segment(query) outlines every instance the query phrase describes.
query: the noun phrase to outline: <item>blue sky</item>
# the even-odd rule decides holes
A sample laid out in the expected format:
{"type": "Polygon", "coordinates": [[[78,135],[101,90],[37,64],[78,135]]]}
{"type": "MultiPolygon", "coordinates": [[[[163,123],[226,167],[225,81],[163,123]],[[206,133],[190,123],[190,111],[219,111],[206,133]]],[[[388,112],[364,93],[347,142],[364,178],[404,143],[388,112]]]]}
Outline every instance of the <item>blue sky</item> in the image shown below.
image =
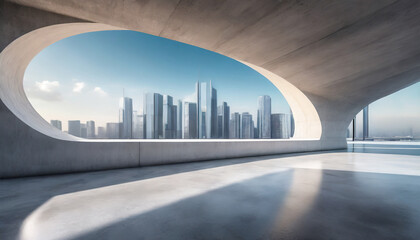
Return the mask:
{"type": "MultiPolygon", "coordinates": [[[[182,99],[193,100],[195,81],[212,81],[218,92],[218,104],[225,100],[231,107],[231,112],[251,112],[255,117],[257,106],[257,97],[261,95],[271,95],[273,112],[289,113],[289,107],[282,95],[269,81],[255,71],[236,61],[216,53],[174,41],[142,33],[130,31],[105,31],[83,34],[64,39],[46,48],[34,58],[27,68],[24,79],[25,90],[32,105],[47,121],[54,119],[62,120],[66,130],[68,120],[79,119],[83,121],[94,120],[101,126],[108,122],[118,122],[118,103],[124,88],[126,96],[133,98],[134,110],[141,111],[144,92],[156,92],[173,96],[175,100],[182,99]]],[[[420,82],[375,102],[370,105],[370,128],[373,135],[382,136],[407,135],[412,132],[420,137],[420,82]]],[[[361,114],[358,114],[358,129],[361,130],[361,114]]]]}
{"type": "Polygon", "coordinates": [[[103,126],[107,122],[115,122],[118,118],[118,98],[122,96],[124,87],[126,96],[133,98],[134,110],[141,111],[144,92],[156,92],[173,96],[174,100],[183,99],[191,100],[195,90],[195,81],[212,81],[218,92],[218,104],[225,100],[231,107],[231,111],[243,112],[248,111],[255,115],[257,107],[257,97],[261,95],[271,95],[273,112],[289,113],[289,106],[279,91],[266,79],[261,75],[243,64],[219,54],[196,47],[170,40],[146,34],[132,31],[105,31],[83,34],[64,39],[47,47],[33,59],[26,71],[24,81],[25,90],[31,103],[46,120],[57,119],[64,121],[75,119],[79,119],[83,121],[94,120],[103,126]]]}
{"type": "MultiPolygon", "coordinates": [[[[391,137],[392,136],[405,136],[412,135],[420,137],[420,83],[416,83],[408,87],[374,102],[369,107],[369,130],[371,136],[391,137]]],[[[357,136],[362,136],[363,113],[358,113],[356,121],[357,136]]]]}

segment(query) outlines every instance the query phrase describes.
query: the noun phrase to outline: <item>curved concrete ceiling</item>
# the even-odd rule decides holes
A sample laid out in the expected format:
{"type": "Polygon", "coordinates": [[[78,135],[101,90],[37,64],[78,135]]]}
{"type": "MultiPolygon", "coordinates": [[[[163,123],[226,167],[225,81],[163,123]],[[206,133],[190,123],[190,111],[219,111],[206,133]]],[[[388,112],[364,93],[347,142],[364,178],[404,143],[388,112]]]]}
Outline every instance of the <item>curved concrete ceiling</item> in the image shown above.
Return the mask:
{"type": "Polygon", "coordinates": [[[88,1],[12,0],[16,3],[0,2],[0,27],[3,33],[0,40],[1,50],[8,45],[29,43],[25,38],[41,32],[35,29],[46,26],[54,30],[47,35],[37,34],[34,49],[27,48],[28,53],[10,54],[10,47],[2,51],[0,71],[2,84],[0,111],[1,128],[0,147],[2,168],[0,176],[14,176],[103,169],[174,162],[279,153],[332,149],[345,147],[345,131],[350,121],[357,112],[368,103],[418,81],[420,70],[420,45],[416,44],[420,36],[420,2],[412,0],[404,1],[276,1],[261,0],[249,1],[230,0],[226,1],[203,0],[199,1],[108,1],[96,0],[88,1]],[[98,22],[84,25],[93,27],[90,31],[122,28],[136,30],[205,48],[238,60],[258,71],[272,81],[280,89],[289,91],[284,93],[299,121],[297,135],[301,138],[321,135],[319,140],[265,141],[255,141],[153,142],[98,142],[82,143],[55,130],[44,132],[49,126],[23,99],[25,95],[21,85],[24,69],[34,55],[44,47],[61,38],[86,31],[63,29],[57,23],[71,23],[84,21],[98,22]],[[166,151],[152,151],[157,147],[166,151]],[[15,66],[13,71],[8,68],[11,64],[15,66]],[[219,149],[209,153],[208,149],[219,149]],[[28,161],[34,163],[28,167],[28,161]],[[40,131],[50,136],[41,135],[40,131]]]}
{"type": "Polygon", "coordinates": [[[416,43],[420,37],[420,2],[415,0],[402,1],[392,0],[371,1],[359,0],[337,1],[312,1],[232,0],[223,1],[205,0],[192,1],[180,0],[134,1],[112,1],[94,0],[90,1],[44,0],[13,0],[13,2],[73,17],[143,32],[198,46],[243,61],[262,67],[284,78],[308,95],[318,96],[345,104],[359,102],[361,106],[404,87],[416,81],[412,79],[407,80],[406,75],[418,70],[420,59],[420,45],[416,43]]]}

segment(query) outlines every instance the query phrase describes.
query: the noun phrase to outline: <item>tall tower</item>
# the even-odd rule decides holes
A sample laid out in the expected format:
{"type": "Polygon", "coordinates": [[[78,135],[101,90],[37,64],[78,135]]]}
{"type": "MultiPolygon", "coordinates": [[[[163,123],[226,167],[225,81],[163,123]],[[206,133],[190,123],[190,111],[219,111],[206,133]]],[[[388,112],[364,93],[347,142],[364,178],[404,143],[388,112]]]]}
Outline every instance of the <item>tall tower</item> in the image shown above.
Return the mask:
{"type": "Polygon", "coordinates": [[[181,100],[178,100],[177,113],[177,137],[175,138],[182,139],[183,137],[183,109],[182,111],[183,107],[182,102],[181,100]]]}
{"type": "Polygon", "coordinates": [[[271,99],[269,96],[265,95],[263,96],[259,96],[258,101],[258,113],[257,120],[258,128],[259,138],[271,138],[271,99]]]}
{"type": "Polygon", "coordinates": [[[218,138],[226,139],[229,138],[229,124],[230,108],[227,104],[226,102],[223,102],[221,106],[218,107],[218,138]]]}
{"type": "Polygon", "coordinates": [[[254,138],[254,123],[252,119],[252,115],[247,112],[243,112],[245,113],[242,113],[241,122],[241,131],[240,138],[245,139],[250,139],[254,138]]]}
{"type": "Polygon", "coordinates": [[[241,117],[239,113],[237,112],[233,113],[232,112],[229,126],[229,138],[233,139],[237,139],[240,138],[240,131],[241,129],[240,125],[241,121],[241,117]]]}
{"type": "Polygon", "coordinates": [[[291,139],[294,135],[295,129],[295,123],[293,113],[291,109],[290,110],[290,136],[289,136],[291,139]]]}
{"type": "Polygon", "coordinates": [[[144,123],[145,127],[145,138],[150,139],[160,139],[164,137],[163,130],[163,95],[156,93],[148,93],[144,95],[144,102],[143,113],[145,121],[144,123]]]}
{"type": "Polygon", "coordinates": [[[368,137],[369,139],[369,115],[368,117],[369,113],[369,106],[366,106],[363,110],[363,140],[367,139],[368,137]]]}
{"type": "Polygon", "coordinates": [[[93,121],[87,121],[86,125],[87,131],[87,138],[92,139],[96,137],[95,130],[95,122],[93,121]]]}
{"type": "Polygon", "coordinates": [[[174,124],[174,119],[176,119],[176,118],[173,114],[173,106],[174,108],[173,101],[173,97],[168,95],[164,95],[163,98],[163,138],[166,139],[170,139],[174,138],[174,130],[176,126],[174,124]]]}
{"type": "Polygon", "coordinates": [[[120,100],[119,122],[121,124],[120,137],[120,138],[125,139],[131,139],[132,137],[132,114],[133,110],[132,103],[132,99],[127,97],[122,97],[120,100]]]}
{"type": "Polygon", "coordinates": [[[203,82],[202,83],[198,82],[196,84],[197,108],[198,138],[217,138],[217,90],[212,87],[211,80],[209,83],[203,82]]]}
{"type": "Polygon", "coordinates": [[[184,127],[183,134],[185,139],[196,139],[198,135],[197,130],[197,125],[198,127],[197,120],[197,105],[198,104],[194,103],[185,102],[184,105],[184,122],[183,129],[184,127]]]}
{"type": "Polygon", "coordinates": [[[72,135],[77,137],[81,137],[81,125],[80,120],[69,120],[68,123],[68,133],[72,135]]]}

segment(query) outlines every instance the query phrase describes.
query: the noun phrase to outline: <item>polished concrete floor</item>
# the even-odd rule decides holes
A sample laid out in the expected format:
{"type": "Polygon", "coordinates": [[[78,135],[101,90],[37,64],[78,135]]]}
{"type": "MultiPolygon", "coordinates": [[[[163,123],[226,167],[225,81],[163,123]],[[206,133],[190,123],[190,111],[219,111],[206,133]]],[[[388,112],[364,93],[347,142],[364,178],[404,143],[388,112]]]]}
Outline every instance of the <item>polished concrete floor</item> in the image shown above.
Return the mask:
{"type": "Polygon", "coordinates": [[[150,239],[420,239],[420,145],[351,144],[347,151],[320,152],[223,160],[99,172],[0,180],[0,239],[150,239]]]}

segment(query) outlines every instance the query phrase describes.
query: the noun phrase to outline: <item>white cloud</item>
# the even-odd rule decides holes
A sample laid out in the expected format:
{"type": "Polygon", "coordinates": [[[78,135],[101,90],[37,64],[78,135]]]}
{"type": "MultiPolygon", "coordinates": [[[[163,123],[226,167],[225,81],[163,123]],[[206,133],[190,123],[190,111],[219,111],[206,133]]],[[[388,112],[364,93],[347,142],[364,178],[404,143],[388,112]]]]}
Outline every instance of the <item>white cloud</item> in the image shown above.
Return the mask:
{"type": "Polygon", "coordinates": [[[80,93],[85,86],[85,83],[83,82],[77,82],[74,84],[73,91],[73,92],[80,93]]]}
{"type": "Polygon", "coordinates": [[[103,90],[99,87],[95,87],[93,91],[99,95],[102,96],[107,96],[108,94],[103,90]]]}
{"type": "Polygon", "coordinates": [[[36,82],[35,84],[37,89],[44,92],[51,92],[58,88],[59,86],[59,82],[57,81],[44,81],[40,82],[36,82]]]}
{"type": "Polygon", "coordinates": [[[27,90],[28,97],[36,98],[39,99],[47,101],[61,101],[62,99],[61,93],[59,91],[59,87],[60,85],[58,81],[47,81],[45,80],[41,82],[35,82],[35,86],[32,87],[27,90]]]}
{"type": "Polygon", "coordinates": [[[183,101],[186,102],[195,102],[197,101],[196,97],[196,93],[195,92],[191,94],[186,96],[187,97],[184,97],[183,101]]]}

